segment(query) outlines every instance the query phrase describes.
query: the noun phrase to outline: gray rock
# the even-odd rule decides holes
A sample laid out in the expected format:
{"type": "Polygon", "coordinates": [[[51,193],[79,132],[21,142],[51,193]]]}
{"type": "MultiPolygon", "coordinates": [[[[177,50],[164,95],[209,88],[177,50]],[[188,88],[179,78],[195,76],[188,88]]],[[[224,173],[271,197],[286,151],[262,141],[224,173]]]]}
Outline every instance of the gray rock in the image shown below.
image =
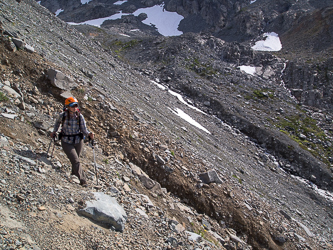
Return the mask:
{"type": "Polygon", "coordinates": [[[303,228],[303,229],[307,234],[309,237],[314,237],[314,234],[310,231],[308,227],[307,227],[303,224],[297,221],[298,225],[302,228],[303,228]]]}
{"type": "Polygon", "coordinates": [[[69,97],[73,96],[71,92],[69,91],[65,91],[61,93],[60,96],[65,99],[69,98],[69,97]]]}
{"type": "Polygon", "coordinates": [[[25,44],[26,44],[23,40],[15,38],[12,38],[12,41],[18,49],[20,49],[24,48],[25,44]]]}
{"type": "Polygon", "coordinates": [[[199,175],[199,177],[202,181],[203,182],[206,184],[213,183],[217,183],[221,184],[222,182],[222,181],[217,174],[215,170],[211,170],[207,172],[199,175]]]}
{"type": "Polygon", "coordinates": [[[151,179],[148,177],[144,175],[140,175],[139,178],[142,183],[147,189],[151,189],[155,186],[155,182],[151,179]]]}
{"type": "Polygon", "coordinates": [[[9,143],[7,139],[8,138],[6,138],[2,136],[0,136],[0,147],[7,146],[9,143]]]}
{"type": "Polygon", "coordinates": [[[117,202],[116,199],[105,194],[100,192],[96,192],[94,193],[96,200],[86,202],[86,208],[79,210],[79,213],[84,216],[92,219],[98,222],[112,226],[118,231],[123,232],[127,218],[126,212],[124,210],[117,202]]]}
{"type": "Polygon", "coordinates": [[[37,163],[33,160],[32,160],[29,158],[18,155],[16,155],[17,158],[30,164],[31,165],[35,166],[36,164],[37,163]]]}
{"type": "Polygon", "coordinates": [[[29,52],[32,53],[36,52],[35,51],[35,49],[31,46],[27,44],[25,44],[24,49],[29,52]]]}
{"type": "Polygon", "coordinates": [[[6,118],[12,119],[16,119],[14,118],[18,116],[15,114],[13,114],[1,113],[2,116],[6,118]]]}
{"type": "Polygon", "coordinates": [[[43,121],[37,121],[33,122],[33,124],[36,128],[41,129],[45,131],[47,131],[50,126],[49,124],[43,121]]]}
{"type": "Polygon", "coordinates": [[[156,158],[155,156],[157,162],[160,164],[164,165],[165,163],[165,162],[161,156],[157,155],[156,154],[156,158]]]}
{"type": "Polygon", "coordinates": [[[2,90],[8,94],[8,96],[15,98],[17,98],[21,97],[21,95],[15,91],[15,90],[10,87],[5,85],[6,86],[3,86],[2,90]]]}
{"type": "Polygon", "coordinates": [[[48,73],[48,78],[53,86],[63,90],[68,90],[77,86],[77,85],[72,79],[61,72],[57,70],[53,69],[49,69],[47,75],[48,73]]]}

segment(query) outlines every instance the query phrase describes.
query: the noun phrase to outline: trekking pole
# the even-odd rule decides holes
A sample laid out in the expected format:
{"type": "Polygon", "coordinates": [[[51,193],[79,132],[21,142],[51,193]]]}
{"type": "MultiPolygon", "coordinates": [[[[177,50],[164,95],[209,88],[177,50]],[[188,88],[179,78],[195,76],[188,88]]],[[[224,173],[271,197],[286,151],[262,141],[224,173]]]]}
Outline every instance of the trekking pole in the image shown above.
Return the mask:
{"type": "Polygon", "coordinates": [[[51,157],[53,157],[53,153],[55,145],[55,137],[51,138],[51,139],[47,152],[47,157],[53,158],[51,157]],[[52,152],[50,157],[49,155],[49,152],[52,142],[54,143],[53,146],[52,152]]]}
{"type": "Polygon", "coordinates": [[[95,144],[93,139],[92,138],[91,143],[93,151],[94,163],[95,173],[97,185],[98,187],[98,179],[97,166],[95,156],[95,151],[94,146],[95,144]]]}
{"type": "Polygon", "coordinates": [[[54,136],[53,141],[54,142],[52,151],[50,159],[51,158],[53,157],[53,154],[55,146],[55,140],[56,140],[54,136]]]}
{"type": "Polygon", "coordinates": [[[49,144],[47,152],[47,157],[49,157],[49,152],[51,145],[53,141],[53,138],[51,138],[50,144],[49,144]]]}

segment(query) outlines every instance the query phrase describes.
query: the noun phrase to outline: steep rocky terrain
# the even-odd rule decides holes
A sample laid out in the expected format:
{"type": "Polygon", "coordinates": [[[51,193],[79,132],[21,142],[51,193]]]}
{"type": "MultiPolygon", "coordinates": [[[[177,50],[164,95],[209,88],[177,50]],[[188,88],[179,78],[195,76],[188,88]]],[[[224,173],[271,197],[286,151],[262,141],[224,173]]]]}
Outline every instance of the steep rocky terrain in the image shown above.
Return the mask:
{"type": "MultiPolygon", "coordinates": [[[[111,31],[85,27],[71,27],[33,1],[1,1],[0,6],[4,33],[1,37],[1,85],[2,89],[1,114],[1,220],[0,243],[4,249],[125,249],[307,249],[332,249],[332,197],[324,198],[331,194],[317,189],[314,183],[331,190],[329,164],[309,153],[279,130],[292,131],[292,114],[301,117],[296,121],[320,121],[312,126],[313,140],[318,140],[317,130],[329,138],[332,119],[330,112],[297,107],[297,101],[284,86],[277,83],[284,66],[282,59],[268,54],[254,53],[247,47],[236,43],[229,44],[217,38],[190,34],[174,39],[169,38],[121,39],[111,31]],[[62,90],[50,84],[46,74],[50,68],[58,69],[74,80],[69,90],[81,100],[81,107],[89,128],[96,134],[99,187],[94,185],[96,180],[91,149],[87,147],[82,159],[90,180],[90,187],[84,189],[69,177],[69,163],[57,144],[54,159],[46,158],[50,138],[47,134],[63,104],[62,90]],[[126,211],[128,218],[123,233],[117,232],[79,215],[82,204],[93,197],[92,192],[97,190],[116,197],[126,211]],[[249,76],[236,68],[242,63],[252,63],[263,71],[257,76],[249,76]],[[207,131],[193,126],[176,115],[178,108],[196,119],[207,131]],[[16,51],[10,37],[22,39],[34,48],[34,53],[21,49],[16,51]],[[212,169],[216,170],[220,181],[206,184],[199,176],[212,169]],[[20,93],[20,97],[12,96],[3,90],[6,85],[20,93]],[[187,230],[202,236],[200,241],[189,240],[187,230]],[[176,92],[183,95],[187,105],[175,96],[176,92]],[[213,48],[219,52],[218,59],[209,51],[213,48]],[[268,119],[287,121],[275,125],[268,119]],[[100,32],[116,38],[108,40],[100,32]],[[310,180],[301,179],[291,174],[298,174],[310,180]],[[149,47],[153,50],[147,51],[142,48],[149,47]]],[[[307,126],[299,126],[293,133],[299,138],[307,126]]]]}

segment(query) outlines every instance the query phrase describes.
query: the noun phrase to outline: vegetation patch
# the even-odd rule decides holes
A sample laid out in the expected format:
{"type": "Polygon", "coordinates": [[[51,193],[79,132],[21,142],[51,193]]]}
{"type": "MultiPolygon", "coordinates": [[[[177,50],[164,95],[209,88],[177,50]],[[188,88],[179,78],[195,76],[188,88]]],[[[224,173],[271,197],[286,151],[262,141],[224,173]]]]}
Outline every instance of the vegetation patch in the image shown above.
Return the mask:
{"type": "Polygon", "coordinates": [[[270,99],[274,98],[274,91],[267,89],[258,89],[260,90],[255,90],[251,93],[253,94],[249,94],[246,96],[245,97],[246,100],[257,99],[270,99]]]}
{"type": "Polygon", "coordinates": [[[218,71],[212,67],[209,63],[201,63],[198,58],[195,58],[191,59],[187,59],[187,69],[188,69],[194,72],[198,75],[202,77],[212,77],[218,73],[218,71]]]}
{"type": "Polygon", "coordinates": [[[129,49],[135,46],[141,42],[141,41],[134,39],[135,40],[126,41],[116,40],[111,43],[111,47],[117,48],[115,50],[116,53],[120,53],[124,50],[129,49]]]}
{"type": "Polygon", "coordinates": [[[9,100],[7,96],[2,92],[0,92],[0,102],[5,102],[9,100]]]}
{"type": "Polygon", "coordinates": [[[288,116],[284,118],[280,118],[278,123],[275,125],[281,130],[279,131],[286,134],[300,145],[300,147],[310,152],[316,157],[323,161],[324,163],[329,164],[328,158],[333,154],[333,150],[330,142],[328,138],[322,129],[318,127],[316,121],[310,117],[303,115],[297,115],[293,116],[288,116]]]}

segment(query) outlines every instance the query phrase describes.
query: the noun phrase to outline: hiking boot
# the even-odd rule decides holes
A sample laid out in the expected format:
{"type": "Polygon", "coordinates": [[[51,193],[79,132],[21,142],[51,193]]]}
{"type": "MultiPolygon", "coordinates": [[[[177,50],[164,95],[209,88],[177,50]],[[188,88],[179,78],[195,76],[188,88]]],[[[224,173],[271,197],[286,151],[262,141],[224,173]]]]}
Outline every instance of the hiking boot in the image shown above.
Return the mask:
{"type": "Polygon", "coordinates": [[[80,183],[81,186],[84,187],[88,187],[88,185],[86,181],[85,180],[81,180],[80,183]]]}

